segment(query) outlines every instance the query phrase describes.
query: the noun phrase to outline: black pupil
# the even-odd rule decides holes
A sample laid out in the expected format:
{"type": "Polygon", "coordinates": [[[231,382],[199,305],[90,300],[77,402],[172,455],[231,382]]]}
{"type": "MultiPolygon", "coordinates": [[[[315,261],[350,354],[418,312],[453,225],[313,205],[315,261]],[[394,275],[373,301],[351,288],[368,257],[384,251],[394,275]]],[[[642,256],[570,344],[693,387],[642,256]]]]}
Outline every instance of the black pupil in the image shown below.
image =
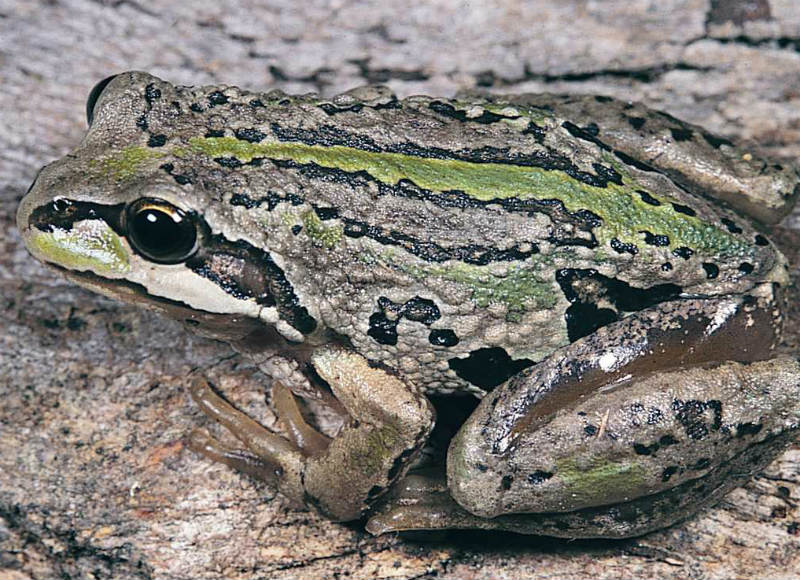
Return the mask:
{"type": "Polygon", "coordinates": [[[146,257],[163,262],[178,262],[186,258],[193,250],[196,239],[196,232],[191,220],[177,213],[168,213],[157,208],[145,208],[135,213],[129,227],[129,232],[132,242],[136,249],[146,257]]]}

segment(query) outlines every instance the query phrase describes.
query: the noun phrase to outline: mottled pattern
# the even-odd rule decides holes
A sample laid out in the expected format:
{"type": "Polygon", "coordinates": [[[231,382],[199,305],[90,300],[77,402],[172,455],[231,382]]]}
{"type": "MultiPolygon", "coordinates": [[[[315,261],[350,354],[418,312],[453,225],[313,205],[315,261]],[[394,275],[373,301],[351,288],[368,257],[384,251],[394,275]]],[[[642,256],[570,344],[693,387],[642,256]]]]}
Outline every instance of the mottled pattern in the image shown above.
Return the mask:
{"type": "MultiPolygon", "coordinates": [[[[198,254],[185,265],[235,299],[260,302],[249,310],[268,322],[276,316],[258,308],[276,308],[280,333],[292,342],[346,341],[368,358],[393,366],[418,385],[432,391],[477,390],[497,385],[511,374],[491,371],[479,378],[461,370],[482,349],[496,349],[514,370],[541,360],[556,349],[627,313],[681,295],[743,293],[762,280],[785,281],[783,258],[744,219],[711,204],[656,169],[653,159],[634,159],[623,145],[605,143],[602,128],[584,123],[586,116],[606,108],[624,116],[625,105],[605,99],[527,98],[457,101],[416,97],[400,101],[383,89],[364,88],[327,100],[273,93],[255,94],[231,87],[179,88],[143,74],[125,74],[112,81],[90,106],[93,126],[73,159],[55,164],[42,173],[29,205],[51,184],[59,182],[58,194],[77,203],[128,203],[141,196],[159,197],[196,216],[205,231],[198,254]],[[430,302],[439,316],[421,322],[381,303],[404,305],[414,299],[430,302]],[[93,177],[70,187],[80,166],[93,177]]],[[[666,127],[664,118],[638,106],[631,115],[644,138],[666,127]]],[[[676,151],[702,131],[668,119],[676,151]]],[[[695,154],[705,146],[711,160],[720,146],[708,137],[699,137],[703,143],[690,142],[695,154]]],[[[142,284],[151,293],[165,295],[157,280],[142,284]]]]}

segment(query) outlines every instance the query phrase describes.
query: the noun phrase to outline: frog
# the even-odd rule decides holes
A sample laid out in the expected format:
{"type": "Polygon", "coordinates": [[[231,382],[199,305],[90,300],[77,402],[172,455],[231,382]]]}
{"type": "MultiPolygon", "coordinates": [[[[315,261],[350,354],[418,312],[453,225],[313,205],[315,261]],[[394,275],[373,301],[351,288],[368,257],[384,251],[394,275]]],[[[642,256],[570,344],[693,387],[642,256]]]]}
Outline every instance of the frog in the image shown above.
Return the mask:
{"type": "Polygon", "coordinates": [[[243,90],[232,85],[177,86],[144,72],[119,73],[97,84],[87,99],[88,132],[73,152],[42,168],[18,207],[17,226],[30,255],[84,288],[176,318],[194,332],[229,343],[270,378],[270,402],[279,423],[271,429],[244,413],[202,375],[191,377],[189,392],[208,424],[187,436],[188,448],[277,488],[288,499],[334,521],[362,520],[370,533],[465,528],[573,538],[627,538],[670,526],[705,509],[761,469],[796,439],[800,425],[800,364],[795,353],[780,350],[791,270],[767,229],[789,213],[800,192],[798,169],[770,161],[756,151],[644,105],[603,96],[539,94],[399,98],[384,86],[362,86],[332,97],[243,90]],[[465,400],[474,402],[438,455],[429,453],[434,426],[465,400]],[[313,402],[339,421],[328,433],[306,411],[313,402]]]}

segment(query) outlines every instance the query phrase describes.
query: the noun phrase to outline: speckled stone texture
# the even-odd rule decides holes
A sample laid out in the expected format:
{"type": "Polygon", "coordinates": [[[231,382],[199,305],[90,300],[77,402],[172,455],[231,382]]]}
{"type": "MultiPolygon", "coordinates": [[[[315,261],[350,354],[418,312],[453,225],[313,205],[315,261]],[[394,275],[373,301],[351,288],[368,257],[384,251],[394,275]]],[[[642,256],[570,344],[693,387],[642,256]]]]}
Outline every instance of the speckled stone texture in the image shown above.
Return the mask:
{"type": "MultiPolygon", "coordinates": [[[[401,95],[424,93],[451,96],[460,90],[592,92],[639,100],[728,136],[751,138],[780,159],[796,160],[800,151],[800,11],[795,0],[554,0],[475,2],[444,0],[411,2],[203,0],[179,3],[150,0],[0,0],[0,394],[0,579],[381,578],[800,578],[800,447],[791,448],[748,485],[731,493],[720,506],[670,530],[623,542],[567,542],[533,537],[465,532],[419,537],[369,537],[358,524],[336,525],[290,506],[265,487],[183,449],[182,435],[203,420],[185,394],[192,370],[201,369],[241,406],[269,425],[273,418],[263,406],[267,381],[224,345],[191,336],[175,324],[75,288],[28,257],[14,228],[14,209],[40,166],[66,153],[83,135],[85,96],[96,81],[121,70],[142,68],[178,84],[229,83],[256,89],[279,87],[290,92],[320,91],[328,95],[365,82],[386,82],[401,95]]],[[[772,233],[785,245],[798,273],[800,211],[772,233]]],[[[792,296],[790,328],[799,328],[800,300],[792,296]]],[[[797,353],[798,339],[787,339],[797,353]]]]}

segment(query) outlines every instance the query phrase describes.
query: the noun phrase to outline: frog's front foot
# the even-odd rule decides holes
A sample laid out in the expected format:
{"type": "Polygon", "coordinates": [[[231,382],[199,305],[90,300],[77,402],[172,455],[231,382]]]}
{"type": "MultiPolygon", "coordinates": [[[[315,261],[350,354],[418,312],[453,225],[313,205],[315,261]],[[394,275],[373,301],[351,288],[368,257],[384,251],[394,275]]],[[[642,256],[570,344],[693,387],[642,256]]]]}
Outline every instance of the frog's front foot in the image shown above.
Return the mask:
{"type": "Polygon", "coordinates": [[[369,364],[362,356],[339,349],[323,349],[312,357],[312,363],[320,377],[325,380],[350,416],[350,420],[335,438],[330,439],[307,424],[302,417],[292,393],[280,383],[273,384],[272,403],[288,435],[288,439],[273,433],[225,401],[202,379],[195,380],[191,389],[191,395],[202,411],[224,426],[244,444],[244,448],[228,447],[202,432],[194,432],[189,446],[210,458],[277,486],[280,492],[291,499],[315,508],[331,519],[345,521],[357,518],[401,476],[430,433],[433,423],[433,410],[425,397],[401,379],[369,364]]]}

